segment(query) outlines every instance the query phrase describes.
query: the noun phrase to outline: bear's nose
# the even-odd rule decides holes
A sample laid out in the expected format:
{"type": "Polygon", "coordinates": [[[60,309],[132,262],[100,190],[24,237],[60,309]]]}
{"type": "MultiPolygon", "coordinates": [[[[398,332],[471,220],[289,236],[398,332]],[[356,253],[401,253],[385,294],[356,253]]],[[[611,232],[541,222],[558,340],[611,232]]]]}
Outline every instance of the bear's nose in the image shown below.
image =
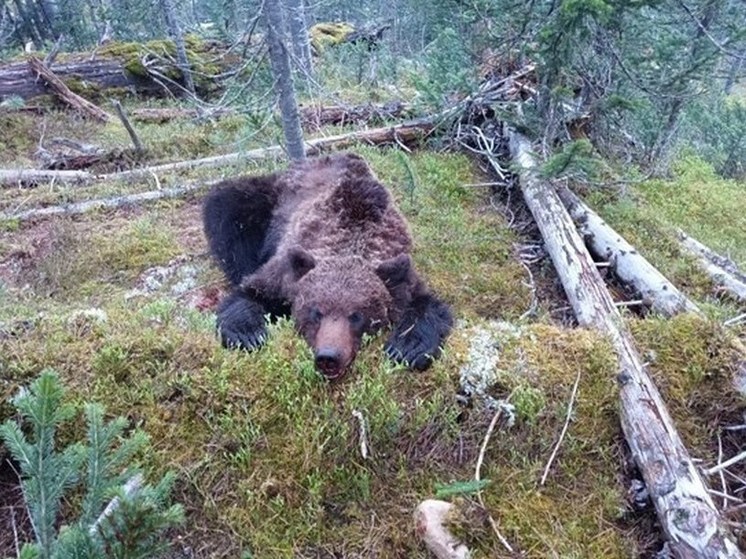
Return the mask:
{"type": "Polygon", "coordinates": [[[337,378],[342,372],[340,367],[341,361],[341,352],[335,348],[327,347],[318,349],[315,355],[315,365],[318,370],[328,378],[331,379],[337,378]]]}

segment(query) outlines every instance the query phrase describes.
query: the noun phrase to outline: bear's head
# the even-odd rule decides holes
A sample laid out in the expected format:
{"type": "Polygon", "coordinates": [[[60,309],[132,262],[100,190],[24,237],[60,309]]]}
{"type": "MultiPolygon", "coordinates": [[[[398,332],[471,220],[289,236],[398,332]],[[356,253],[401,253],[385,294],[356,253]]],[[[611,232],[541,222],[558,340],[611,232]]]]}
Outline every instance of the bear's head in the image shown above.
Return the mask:
{"type": "Polygon", "coordinates": [[[352,363],[360,347],[363,335],[374,333],[397,319],[397,309],[403,308],[407,297],[411,266],[410,256],[403,254],[374,266],[357,257],[326,258],[317,260],[309,253],[298,246],[288,251],[283,272],[284,296],[292,302],[292,313],[297,329],[312,349],[317,370],[329,380],[339,379],[352,363]]]}

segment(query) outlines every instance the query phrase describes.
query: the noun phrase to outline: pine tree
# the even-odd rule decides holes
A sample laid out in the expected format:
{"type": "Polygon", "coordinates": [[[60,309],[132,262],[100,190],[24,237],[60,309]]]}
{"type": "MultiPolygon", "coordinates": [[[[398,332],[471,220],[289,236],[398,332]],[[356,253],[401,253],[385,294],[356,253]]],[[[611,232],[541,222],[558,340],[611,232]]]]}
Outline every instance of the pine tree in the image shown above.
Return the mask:
{"type": "Polygon", "coordinates": [[[24,546],[21,555],[24,559],[65,559],[69,558],[94,559],[104,556],[121,558],[154,557],[168,547],[162,537],[164,530],[182,521],[183,513],[180,505],[169,505],[169,493],[175,477],[168,473],[155,487],[142,483],[142,474],[134,463],[134,456],[145,449],[149,442],[148,437],[139,430],[126,437],[122,434],[128,422],[120,417],[105,423],[103,406],[86,404],[87,443],[75,443],[60,451],[55,450],[55,434],[60,425],[75,416],[75,408],[64,402],[64,391],[56,372],[44,371],[28,390],[23,391],[12,401],[21,415],[31,426],[31,436],[27,437],[18,423],[9,420],[0,427],[0,436],[20,466],[24,497],[30,513],[36,542],[24,546]],[[79,517],[58,534],[55,528],[58,518],[61,500],[67,491],[78,486],[84,487],[84,496],[79,517]]]}

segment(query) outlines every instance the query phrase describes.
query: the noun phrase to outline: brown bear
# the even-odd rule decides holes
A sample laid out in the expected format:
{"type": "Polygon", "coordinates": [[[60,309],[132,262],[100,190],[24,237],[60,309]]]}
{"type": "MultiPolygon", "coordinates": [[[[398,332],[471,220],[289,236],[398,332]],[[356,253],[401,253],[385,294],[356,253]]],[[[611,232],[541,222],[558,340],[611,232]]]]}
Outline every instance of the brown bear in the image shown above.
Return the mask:
{"type": "Polygon", "coordinates": [[[313,350],[316,368],[328,379],[339,378],[354,360],[364,334],[371,334],[389,325],[394,326],[384,349],[390,357],[415,369],[425,369],[438,354],[453,324],[450,308],[430,292],[414,270],[410,256],[412,242],[405,219],[395,207],[389,194],[362,158],[349,152],[295,162],[288,170],[266,176],[237,178],[221,182],[207,196],[203,208],[204,228],[211,250],[234,289],[219,305],[217,325],[223,346],[253,349],[263,344],[267,333],[265,316],[292,315],[297,328],[313,350]]]}

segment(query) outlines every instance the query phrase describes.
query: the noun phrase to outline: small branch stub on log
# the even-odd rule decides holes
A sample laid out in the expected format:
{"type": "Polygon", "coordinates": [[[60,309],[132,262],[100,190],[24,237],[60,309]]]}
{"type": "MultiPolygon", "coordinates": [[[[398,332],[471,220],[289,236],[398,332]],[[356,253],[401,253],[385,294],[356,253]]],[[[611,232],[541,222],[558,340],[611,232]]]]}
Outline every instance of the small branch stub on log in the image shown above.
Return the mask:
{"type": "Polygon", "coordinates": [[[519,168],[520,184],[524,198],[537,224],[577,319],[582,326],[595,328],[610,338],[618,358],[618,380],[621,403],[620,418],[625,437],[634,459],[644,478],[659,520],[674,556],[678,558],[738,558],[742,557],[727,528],[720,518],[706,487],[681,440],[660,394],[650,378],[600,275],[569,215],[551,185],[539,178],[529,141],[520,134],[509,132],[510,153],[519,168]]]}

